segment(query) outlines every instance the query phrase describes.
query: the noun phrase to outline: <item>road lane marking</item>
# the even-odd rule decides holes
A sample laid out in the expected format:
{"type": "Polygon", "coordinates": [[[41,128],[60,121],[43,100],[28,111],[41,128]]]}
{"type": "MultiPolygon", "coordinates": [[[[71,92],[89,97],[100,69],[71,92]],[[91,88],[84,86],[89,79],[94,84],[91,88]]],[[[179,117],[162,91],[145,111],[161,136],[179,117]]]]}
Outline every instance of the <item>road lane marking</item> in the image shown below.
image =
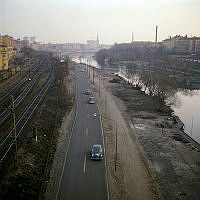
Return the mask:
{"type": "Polygon", "coordinates": [[[89,118],[89,114],[87,114],[87,120],[89,118]]]}
{"type": "Polygon", "coordinates": [[[86,137],[88,134],[88,128],[86,128],[86,137]]]}
{"type": "Polygon", "coordinates": [[[84,157],[84,162],[83,171],[85,174],[86,168],[86,154],[84,157]]]}

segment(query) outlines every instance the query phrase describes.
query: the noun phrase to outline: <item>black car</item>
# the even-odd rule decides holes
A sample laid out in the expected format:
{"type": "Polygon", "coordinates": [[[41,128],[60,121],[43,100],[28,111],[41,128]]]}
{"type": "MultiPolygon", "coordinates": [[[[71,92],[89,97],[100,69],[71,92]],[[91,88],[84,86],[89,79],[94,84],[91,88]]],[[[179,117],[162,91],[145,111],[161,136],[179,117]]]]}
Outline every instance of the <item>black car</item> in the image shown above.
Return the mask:
{"type": "Polygon", "coordinates": [[[101,146],[102,145],[97,144],[93,145],[91,152],[91,159],[94,160],[102,160],[103,158],[103,151],[101,146]]]}
{"type": "Polygon", "coordinates": [[[87,95],[90,95],[91,93],[90,89],[85,89],[85,92],[83,92],[87,95]]]}

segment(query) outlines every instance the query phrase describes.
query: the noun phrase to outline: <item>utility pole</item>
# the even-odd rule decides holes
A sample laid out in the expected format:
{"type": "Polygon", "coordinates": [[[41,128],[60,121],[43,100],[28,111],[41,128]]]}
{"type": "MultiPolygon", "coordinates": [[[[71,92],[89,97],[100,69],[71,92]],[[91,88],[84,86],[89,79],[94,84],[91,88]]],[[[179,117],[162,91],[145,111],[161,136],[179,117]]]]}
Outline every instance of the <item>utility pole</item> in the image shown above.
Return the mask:
{"type": "Polygon", "coordinates": [[[89,75],[88,62],[88,58],[87,60],[87,71],[88,75],[89,75]]]}
{"type": "Polygon", "coordinates": [[[192,137],[193,125],[193,118],[192,116],[192,120],[191,131],[191,135],[192,137]]]}
{"type": "Polygon", "coordinates": [[[90,77],[90,65],[88,65],[89,69],[88,67],[89,71],[89,79],[90,77]]]}
{"type": "Polygon", "coordinates": [[[85,61],[86,73],[87,71],[87,58],[85,61]]]}
{"type": "Polygon", "coordinates": [[[164,125],[162,124],[161,124],[162,136],[163,134],[164,125]]]}
{"type": "Polygon", "coordinates": [[[29,79],[30,77],[30,67],[28,73],[29,75],[29,79]]]}
{"type": "Polygon", "coordinates": [[[93,67],[93,85],[94,83],[94,65],[93,67]]]}
{"type": "Polygon", "coordinates": [[[12,107],[11,111],[13,120],[13,125],[14,137],[15,151],[15,155],[14,164],[16,167],[17,159],[17,139],[16,126],[16,122],[15,113],[14,98],[12,94],[11,99],[11,103],[12,107]]]}
{"type": "Polygon", "coordinates": [[[34,124],[33,127],[33,138],[34,136],[36,143],[38,140],[38,127],[40,127],[36,124],[34,124]]]}
{"type": "Polygon", "coordinates": [[[116,128],[115,126],[116,130],[116,133],[115,140],[116,138],[115,143],[115,171],[116,173],[117,161],[117,157],[118,147],[117,143],[118,143],[117,139],[118,141],[117,134],[118,136],[117,131],[118,133],[117,126],[117,121],[115,121],[116,128]]]}
{"type": "Polygon", "coordinates": [[[36,143],[38,138],[37,130],[37,126],[36,125],[36,130],[35,131],[36,135],[35,140],[36,138],[36,143]]]}
{"type": "Polygon", "coordinates": [[[100,68],[99,70],[99,99],[100,97],[100,68]]]}

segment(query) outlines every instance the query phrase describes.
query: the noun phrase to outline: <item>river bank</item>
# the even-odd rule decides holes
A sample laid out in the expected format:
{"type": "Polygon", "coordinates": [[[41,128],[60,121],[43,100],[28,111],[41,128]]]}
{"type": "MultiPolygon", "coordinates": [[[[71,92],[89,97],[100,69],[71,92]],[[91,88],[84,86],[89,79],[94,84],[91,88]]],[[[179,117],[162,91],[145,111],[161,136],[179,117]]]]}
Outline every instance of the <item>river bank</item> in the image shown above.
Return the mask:
{"type": "MultiPolygon", "coordinates": [[[[192,143],[194,147],[200,150],[200,146],[199,125],[198,120],[199,116],[198,113],[199,105],[198,107],[199,102],[199,98],[198,94],[200,94],[199,90],[185,90],[181,96],[180,94],[180,90],[176,95],[176,99],[173,105],[166,106],[167,108],[168,106],[171,111],[169,115],[169,118],[173,119],[174,123],[174,125],[182,136],[187,140],[192,143]],[[192,97],[196,92],[197,96],[195,96],[193,101],[192,102],[192,97]],[[190,126],[190,119],[192,119],[192,123],[190,126]],[[196,121],[196,123],[194,123],[194,122],[194,117],[196,121]],[[185,99],[183,97],[188,97],[185,99]],[[184,94],[188,94],[186,95],[184,96],[184,94]],[[180,105],[183,104],[182,106],[180,105]],[[193,130],[193,135],[192,133],[193,130]]],[[[126,78],[126,74],[118,73],[115,74],[127,84],[131,85],[132,88],[136,85],[132,82],[134,80],[126,78]]],[[[139,88],[138,89],[142,92],[144,91],[143,90],[139,88]]]]}

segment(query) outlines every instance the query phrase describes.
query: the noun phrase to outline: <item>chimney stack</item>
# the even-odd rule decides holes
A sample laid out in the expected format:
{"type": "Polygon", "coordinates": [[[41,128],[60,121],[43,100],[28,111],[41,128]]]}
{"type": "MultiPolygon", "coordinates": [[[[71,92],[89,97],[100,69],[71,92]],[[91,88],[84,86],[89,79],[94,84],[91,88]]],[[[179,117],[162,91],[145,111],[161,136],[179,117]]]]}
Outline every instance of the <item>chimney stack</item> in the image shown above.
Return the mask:
{"type": "Polygon", "coordinates": [[[155,42],[155,46],[157,46],[157,36],[158,26],[156,24],[156,29],[155,42]]]}
{"type": "Polygon", "coordinates": [[[134,41],[134,34],[132,32],[132,44],[134,41]]]}

